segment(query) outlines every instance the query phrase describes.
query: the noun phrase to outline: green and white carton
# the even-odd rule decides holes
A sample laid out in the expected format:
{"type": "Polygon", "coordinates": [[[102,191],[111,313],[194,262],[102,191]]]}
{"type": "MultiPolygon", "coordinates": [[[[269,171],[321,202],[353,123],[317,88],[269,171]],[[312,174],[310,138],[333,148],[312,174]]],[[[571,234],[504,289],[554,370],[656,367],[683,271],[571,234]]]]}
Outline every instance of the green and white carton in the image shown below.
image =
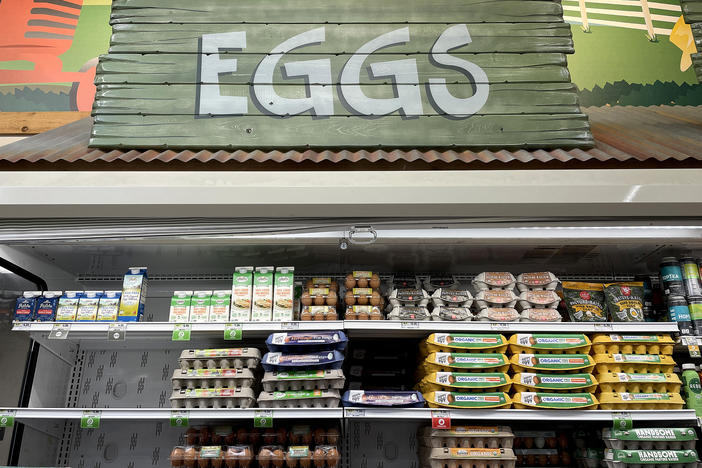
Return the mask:
{"type": "Polygon", "coordinates": [[[273,289],[274,267],[269,266],[267,267],[257,267],[254,273],[252,310],[251,321],[271,321],[272,317],[273,301],[273,289]]]}
{"type": "Polygon", "coordinates": [[[212,293],[210,310],[209,321],[212,322],[225,322],[229,321],[230,314],[231,294],[231,290],[217,290],[212,293]]]}
{"type": "Polygon", "coordinates": [[[169,322],[178,323],[186,323],[190,321],[191,299],[192,299],[193,291],[174,291],[171,301],[169,317],[169,322]]]}
{"type": "Polygon", "coordinates": [[[273,313],[272,317],[273,321],[294,321],[294,267],[276,267],[274,282],[274,296],[273,313]]]}
{"type": "Polygon", "coordinates": [[[211,302],[212,292],[210,289],[209,291],[194,291],[191,300],[190,321],[191,323],[208,322],[210,319],[211,302]]]}
{"type": "Polygon", "coordinates": [[[254,266],[241,266],[236,268],[233,277],[231,296],[230,319],[231,322],[243,322],[251,320],[253,284],[253,276],[254,266]]]}

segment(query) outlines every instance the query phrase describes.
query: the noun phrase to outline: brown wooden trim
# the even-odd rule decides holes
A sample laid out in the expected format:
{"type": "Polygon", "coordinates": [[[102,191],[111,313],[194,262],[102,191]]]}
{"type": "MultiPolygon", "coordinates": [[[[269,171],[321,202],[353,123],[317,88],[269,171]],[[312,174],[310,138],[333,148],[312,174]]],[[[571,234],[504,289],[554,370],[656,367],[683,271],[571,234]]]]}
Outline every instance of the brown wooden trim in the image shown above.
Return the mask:
{"type": "Polygon", "coordinates": [[[0,112],[0,135],[29,135],[41,133],[67,124],[86,117],[90,117],[90,112],[0,112]]]}

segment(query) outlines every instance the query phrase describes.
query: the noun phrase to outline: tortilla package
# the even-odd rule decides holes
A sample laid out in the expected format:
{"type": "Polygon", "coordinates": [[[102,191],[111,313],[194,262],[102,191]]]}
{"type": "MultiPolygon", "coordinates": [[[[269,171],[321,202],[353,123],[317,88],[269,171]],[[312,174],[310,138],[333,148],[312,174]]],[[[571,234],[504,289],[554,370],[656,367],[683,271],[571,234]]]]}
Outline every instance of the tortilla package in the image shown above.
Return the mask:
{"type": "Polygon", "coordinates": [[[563,294],[566,305],[571,321],[576,322],[602,322],[607,321],[607,311],[603,286],[601,283],[571,282],[563,282],[563,294]]]}
{"type": "Polygon", "coordinates": [[[643,306],[643,301],[644,291],[643,282],[624,282],[622,283],[611,283],[605,284],[605,294],[607,305],[613,321],[622,322],[639,322],[644,321],[643,306]]]}

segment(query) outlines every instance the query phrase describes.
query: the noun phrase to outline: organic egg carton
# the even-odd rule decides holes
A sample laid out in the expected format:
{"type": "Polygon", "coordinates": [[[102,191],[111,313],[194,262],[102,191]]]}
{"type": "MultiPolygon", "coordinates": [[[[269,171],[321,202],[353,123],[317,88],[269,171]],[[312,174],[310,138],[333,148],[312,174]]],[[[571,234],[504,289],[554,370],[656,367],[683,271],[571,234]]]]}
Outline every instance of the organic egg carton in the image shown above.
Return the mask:
{"type": "Polygon", "coordinates": [[[552,272],[530,272],[519,274],[516,278],[516,283],[517,289],[521,292],[531,290],[550,290],[552,291],[556,289],[560,281],[552,272]]]}
{"type": "Polygon", "coordinates": [[[694,429],[690,428],[642,428],[623,430],[604,428],[602,432],[602,437],[607,448],[621,450],[694,450],[698,438],[694,429]]]}
{"type": "Polygon", "coordinates": [[[601,392],[657,393],[680,393],[682,383],[678,375],[672,373],[668,374],[658,373],[646,373],[642,374],[634,373],[608,373],[604,374],[598,374],[599,388],[601,392]]]}
{"type": "Polygon", "coordinates": [[[437,372],[507,372],[510,366],[509,360],[504,354],[494,353],[430,353],[420,366],[420,372],[426,373],[437,372]]]}
{"type": "Polygon", "coordinates": [[[591,347],[591,343],[588,337],[582,334],[541,334],[519,333],[511,336],[509,340],[509,349],[512,354],[527,353],[525,354],[537,353],[560,354],[589,354],[591,347]]]}
{"type": "Polygon", "coordinates": [[[654,354],[673,355],[674,341],[670,335],[658,334],[660,335],[629,335],[607,334],[595,334],[592,340],[594,353],[599,354],[654,354]]]}
{"type": "Polygon", "coordinates": [[[418,384],[419,390],[423,393],[434,391],[463,392],[508,392],[512,384],[512,380],[507,373],[472,373],[450,372],[434,372],[425,376],[418,384]]]}
{"type": "Polygon", "coordinates": [[[619,450],[605,449],[605,462],[609,468],[646,468],[654,466],[660,468],[699,468],[701,465],[696,450],[619,450]]]}
{"type": "Polygon", "coordinates": [[[611,373],[672,373],[675,365],[674,360],[669,356],[663,355],[641,354],[596,354],[594,357],[596,364],[596,371],[598,374],[611,373]]]}
{"type": "Polygon", "coordinates": [[[310,370],[292,371],[266,372],[262,380],[263,389],[267,392],[284,391],[314,390],[316,389],[321,390],[334,389],[339,390],[343,389],[345,382],[345,378],[342,369],[327,369],[325,370],[310,370]]]}
{"type": "Polygon", "coordinates": [[[593,375],[584,373],[580,374],[555,374],[533,373],[516,373],[513,377],[513,385],[516,392],[541,392],[576,393],[594,393],[598,386],[598,381],[593,375]]]}
{"type": "Polygon", "coordinates": [[[595,366],[595,362],[589,355],[583,354],[516,354],[511,357],[511,361],[512,370],[517,373],[524,372],[531,372],[538,373],[542,372],[551,373],[591,373],[595,366]]]}
{"type": "Polygon", "coordinates": [[[596,409],[598,405],[598,400],[592,393],[571,393],[535,392],[519,392],[514,394],[512,398],[513,404],[516,409],[551,409],[555,410],[582,409],[596,409]]]}
{"type": "Polygon", "coordinates": [[[260,408],[334,408],[339,406],[340,396],[338,390],[301,390],[297,391],[269,392],[261,392],[258,398],[257,403],[260,408]]]}
{"type": "Polygon", "coordinates": [[[380,307],[376,306],[364,305],[354,305],[352,306],[347,306],[345,314],[345,320],[384,320],[385,317],[380,307]]]}
{"type": "Polygon", "coordinates": [[[421,445],[425,447],[434,448],[490,448],[494,449],[503,448],[513,448],[514,436],[509,426],[453,426],[449,429],[434,429],[430,427],[424,427],[419,429],[418,436],[421,445]]]}
{"type": "Polygon", "coordinates": [[[173,374],[172,379],[173,390],[203,388],[220,388],[227,387],[231,388],[244,387],[252,387],[255,380],[253,372],[249,369],[176,369],[173,374]]]}
{"type": "Polygon", "coordinates": [[[431,316],[431,320],[438,321],[470,321],[474,318],[471,310],[467,307],[436,306],[432,311],[431,316]]]}
{"type": "Polygon", "coordinates": [[[680,394],[672,393],[629,393],[603,392],[598,394],[598,398],[600,402],[600,408],[604,410],[677,410],[682,409],[685,403],[680,394]]]}
{"type": "Polygon", "coordinates": [[[448,353],[452,352],[489,353],[504,353],[507,349],[508,343],[505,337],[500,334],[483,334],[461,333],[433,333],[426,338],[420,345],[420,351],[425,356],[433,352],[441,352],[448,353]]]}
{"type": "Polygon", "coordinates": [[[434,391],[423,394],[425,400],[430,408],[482,409],[489,408],[510,408],[512,401],[507,393],[500,392],[465,393],[457,392],[434,391]]]}
{"type": "Polygon", "coordinates": [[[326,321],[339,320],[339,315],[336,306],[318,305],[313,305],[309,306],[303,306],[300,315],[300,320],[305,321],[326,321]]]}
{"type": "Polygon", "coordinates": [[[188,409],[195,408],[240,408],[245,409],[251,407],[255,400],[254,394],[252,388],[234,388],[200,389],[183,389],[173,392],[170,398],[172,408],[184,408],[188,409]]]}
{"type": "Polygon", "coordinates": [[[519,321],[521,317],[515,308],[511,307],[487,307],[489,308],[480,309],[474,316],[474,321],[505,322],[514,322],[519,321]]]}
{"type": "Polygon", "coordinates": [[[472,280],[472,284],[477,291],[496,290],[514,290],[516,279],[510,272],[484,272],[479,274],[472,280]]]}
{"type": "Polygon", "coordinates": [[[514,468],[516,464],[516,457],[511,449],[507,448],[496,449],[488,448],[445,448],[434,448],[424,457],[420,459],[423,468],[514,468]]]}
{"type": "Polygon", "coordinates": [[[255,348],[230,348],[226,349],[193,349],[183,350],[180,356],[179,361],[181,368],[185,370],[192,369],[235,369],[248,368],[253,369],[257,367],[261,360],[261,354],[259,350],[255,348]]]}

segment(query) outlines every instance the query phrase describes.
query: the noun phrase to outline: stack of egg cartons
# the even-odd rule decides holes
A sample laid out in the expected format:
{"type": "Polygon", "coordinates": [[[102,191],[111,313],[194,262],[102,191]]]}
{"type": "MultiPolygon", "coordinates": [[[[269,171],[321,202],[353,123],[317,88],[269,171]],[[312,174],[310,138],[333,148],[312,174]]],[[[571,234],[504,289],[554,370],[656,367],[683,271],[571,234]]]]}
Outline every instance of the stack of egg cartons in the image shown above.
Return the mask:
{"type": "Polygon", "coordinates": [[[473,315],[471,311],[471,306],[473,302],[473,296],[467,287],[454,278],[447,281],[439,280],[432,284],[431,277],[429,277],[424,281],[424,289],[430,293],[433,306],[431,314],[432,320],[439,321],[469,321],[473,319],[473,315]]]}
{"type": "Polygon", "coordinates": [[[422,321],[431,320],[432,316],[428,308],[430,297],[426,290],[424,290],[418,278],[394,278],[388,297],[390,306],[390,310],[387,316],[387,320],[422,321]]]}
{"type": "Polygon", "coordinates": [[[269,336],[266,343],[270,351],[263,356],[262,363],[265,373],[262,383],[263,389],[258,398],[258,406],[262,408],[311,408],[338,407],[340,398],[339,390],[344,387],[345,379],[342,368],[344,357],[342,353],[348,342],[346,335],[341,331],[312,331],[308,332],[291,332],[275,333],[269,336]]]}
{"type": "Polygon", "coordinates": [[[675,363],[672,357],[674,342],[669,335],[634,336],[611,334],[600,334],[593,337],[593,347],[599,390],[600,409],[609,410],[670,409],[681,409],[685,403],[680,394],[681,381],[673,371],[675,363]]]}
{"type": "Polygon", "coordinates": [[[419,455],[421,466],[427,468],[445,468],[470,467],[493,468],[513,468],[516,463],[516,458],[512,450],[514,437],[510,427],[506,426],[481,427],[475,426],[455,426],[450,429],[434,429],[430,427],[420,428],[418,435],[420,448],[419,455]]]}
{"type": "Polygon", "coordinates": [[[591,373],[595,363],[589,354],[591,343],[587,336],[580,334],[517,334],[510,337],[509,344],[513,374],[513,384],[515,392],[512,398],[515,408],[557,409],[596,409],[598,402],[593,393],[598,383],[591,373]]]}
{"type": "Polygon", "coordinates": [[[602,436],[606,445],[605,460],[609,468],[623,468],[630,467],[635,468],[649,466],[676,468],[696,468],[700,467],[698,454],[695,449],[697,438],[696,431],[692,428],[646,428],[623,430],[605,428],[602,432],[602,436]]]}
{"type": "Polygon", "coordinates": [[[507,342],[504,336],[496,334],[433,333],[423,342],[420,349],[423,359],[417,371],[418,387],[430,407],[467,408],[508,408],[512,403],[507,393],[512,383],[508,373],[510,364],[506,354],[507,342]]]}
{"type": "Polygon", "coordinates": [[[473,279],[472,283],[477,293],[474,298],[475,320],[482,321],[507,322],[518,321],[520,317],[515,307],[518,299],[514,292],[514,288],[516,283],[516,278],[510,272],[484,272],[479,274],[473,279]]]}
{"type": "Polygon", "coordinates": [[[558,279],[553,273],[547,272],[532,272],[519,274],[516,279],[516,285],[520,295],[517,304],[520,311],[520,321],[531,322],[560,322],[562,318],[560,313],[557,309],[560,299],[558,295],[555,291],[559,283],[558,279]]]}
{"type": "Polygon", "coordinates": [[[256,399],[252,387],[255,382],[255,371],[261,359],[260,351],[255,348],[231,348],[229,349],[191,349],[182,351],[179,361],[180,369],[176,370],[172,376],[173,392],[170,400],[173,408],[250,408],[256,399]]]}

